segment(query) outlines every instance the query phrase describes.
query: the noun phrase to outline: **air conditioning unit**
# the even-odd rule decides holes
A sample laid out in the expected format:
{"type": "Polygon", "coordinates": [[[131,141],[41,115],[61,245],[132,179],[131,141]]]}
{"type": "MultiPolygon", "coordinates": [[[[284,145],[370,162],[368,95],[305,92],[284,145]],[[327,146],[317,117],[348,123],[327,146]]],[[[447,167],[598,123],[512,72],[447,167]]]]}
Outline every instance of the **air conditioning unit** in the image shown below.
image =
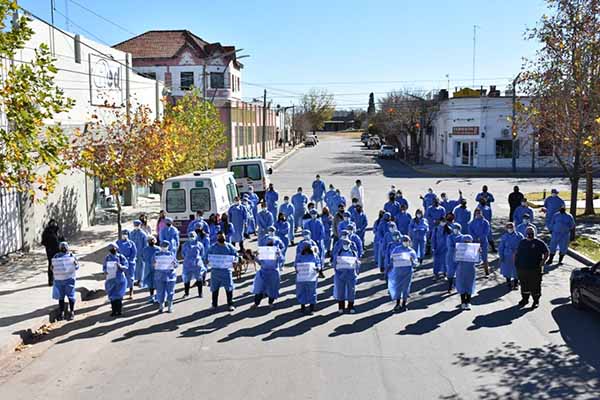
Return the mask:
{"type": "Polygon", "coordinates": [[[508,128],[504,128],[503,130],[502,128],[501,135],[503,137],[509,137],[510,135],[510,130],[508,128]]]}

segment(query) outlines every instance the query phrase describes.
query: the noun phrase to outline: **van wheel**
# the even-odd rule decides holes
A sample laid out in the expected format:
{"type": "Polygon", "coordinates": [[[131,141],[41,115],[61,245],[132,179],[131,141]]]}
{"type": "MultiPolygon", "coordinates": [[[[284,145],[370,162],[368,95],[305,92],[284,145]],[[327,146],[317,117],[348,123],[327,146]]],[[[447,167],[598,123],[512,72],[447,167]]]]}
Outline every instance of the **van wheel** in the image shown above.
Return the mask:
{"type": "Polygon", "coordinates": [[[581,310],[585,308],[585,307],[582,300],[581,289],[579,288],[573,288],[571,291],[571,301],[573,306],[577,309],[581,310]]]}

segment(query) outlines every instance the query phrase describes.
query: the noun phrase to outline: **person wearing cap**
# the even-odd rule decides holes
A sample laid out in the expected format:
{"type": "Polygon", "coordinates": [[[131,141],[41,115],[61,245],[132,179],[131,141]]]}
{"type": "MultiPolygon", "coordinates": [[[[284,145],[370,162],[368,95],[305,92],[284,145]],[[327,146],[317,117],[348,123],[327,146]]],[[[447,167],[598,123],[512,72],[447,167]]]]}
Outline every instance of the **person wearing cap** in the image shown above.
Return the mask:
{"type": "Polygon", "coordinates": [[[127,280],[126,273],[128,269],[128,261],[125,256],[119,253],[119,247],[115,244],[111,243],[108,247],[109,252],[104,259],[102,268],[105,275],[105,289],[108,298],[111,303],[111,316],[120,316],[122,313],[122,301],[127,289],[127,280]]]}
{"type": "Polygon", "coordinates": [[[556,212],[552,219],[552,224],[550,229],[552,233],[549,247],[550,253],[547,263],[548,266],[552,264],[557,248],[559,251],[559,265],[561,265],[564,257],[568,250],[568,247],[572,231],[574,231],[576,225],[574,219],[571,214],[567,212],[565,207],[561,207],[557,213],[556,212]]]}
{"type": "Polygon", "coordinates": [[[338,223],[337,230],[338,236],[340,235],[342,231],[347,229],[348,226],[351,222],[351,213],[348,211],[343,211],[345,212],[341,215],[343,216],[343,220],[338,223]]]}
{"type": "Polygon", "coordinates": [[[448,281],[448,288],[447,292],[451,293],[454,283],[457,266],[457,263],[455,259],[456,247],[456,243],[460,243],[462,240],[462,228],[460,224],[454,223],[451,227],[451,233],[447,237],[447,241],[446,248],[447,246],[446,263],[446,274],[448,281]]]}
{"type": "Polygon", "coordinates": [[[169,242],[169,249],[175,256],[179,250],[180,240],[180,234],[178,229],[173,225],[173,220],[168,217],[165,220],[166,225],[164,229],[162,229],[159,236],[159,240],[161,244],[165,241],[169,242]]]}
{"type": "Polygon", "coordinates": [[[334,185],[330,184],[328,190],[325,195],[325,203],[330,210],[337,210],[338,206],[337,193],[335,188],[334,185]]]}
{"type": "Polygon", "coordinates": [[[255,234],[256,232],[256,226],[254,212],[254,208],[253,204],[249,201],[249,197],[247,193],[242,196],[242,205],[246,210],[247,215],[248,219],[246,224],[244,228],[244,235],[245,239],[250,239],[250,235],[255,234]]]}
{"type": "Polygon", "coordinates": [[[312,184],[312,188],[313,192],[311,197],[311,201],[314,202],[316,207],[320,206],[322,210],[326,189],[326,184],[321,180],[320,175],[316,175],[316,177],[312,184]]]}
{"type": "Polygon", "coordinates": [[[426,194],[419,197],[422,201],[423,210],[427,210],[433,203],[437,196],[434,192],[432,188],[428,188],[428,190],[426,194]]]}
{"type": "Polygon", "coordinates": [[[321,263],[318,255],[313,246],[307,245],[302,248],[301,252],[297,254],[294,265],[296,274],[296,297],[298,302],[301,306],[301,312],[304,313],[308,304],[311,315],[315,311],[315,307],[317,302],[317,286],[319,266],[321,263]]]}
{"type": "Polygon", "coordinates": [[[427,221],[429,228],[427,239],[429,244],[431,244],[432,238],[432,234],[434,229],[437,225],[439,223],[440,219],[445,217],[446,213],[445,209],[441,206],[437,197],[433,201],[432,205],[425,209],[425,218],[427,221]]]}
{"type": "Polygon", "coordinates": [[[533,220],[534,214],[534,210],[530,207],[529,207],[527,199],[523,198],[521,203],[514,211],[512,218],[512,222],[514,222],[514,225],[517,226],[523,223],[523,217],[525,214],[529,215],[531,221],[533,220]]]}
{"type": "Polygon", "coordinates": [[[64,315],[68,321],[74,318],[74,309],[76,297],[75,289],[76,281],[76,271],[80,268],[76,259],[70,251],[68,243],[63,241],[58,244],[58,252],[52,258],[53,285],[52,296],[54,300],[58,300],[58,314],[57,319],[61,320],[64,315]],[[65,296],[68,301],[68,313],[65,307],[65,296]]]}
{"type": "Polygon", "coordinates": [[[288,222],[284,213],[280,212],[274,226],[274,230],[273,234],[282,242],[283,246],[283,255],[284,259],[288,248],[291,242],[289,236],[291,230],[289,221],[288,222]]]}
{"type": "Polygon", "coordinates": [[[396,201],[395,196],[396,198],[396,192],[391,190],[388,194],[388,200],[384,205],[384,211],[388,212],[394,220],[399,213],[400,209],[400,204],[396,201]]]}
{"type": "Polygon", "coordinates": [[[431,237],[432,241],[431,243],[433,258],[433,269],[434,277],[437,281],[442,275],[447,275],[447,267],[446,263],[447,257],[447,238],[452,233],[451,229],[447,224],[446,217],[441,217],[434,228],[431,237]]]}
{"type": "Polygon", "coordinates": [[[346,230],[348,231],[348,237],[355,246],[357,252],[357,256],[360,260],[363,257],[364,253],[364,243],[360,237],[356,232],[356,226],[355,224],[351,222],[348,226],[346,230]]]}
{"type": "Polygon", "coordinates": [[[398,231],[403,235],[408,235],[409,231],[409,226],[412,219],[411,215],[407,211],[407,207],[403,204],[401,204],[399,213],[396,217],[395,220],[397,227],[398,231]]]}
{"type": "Polygon", "coordinates": [[[284,196],[284,203],[280,206],[279,210],[278,219],[280,214],[284,214],[285,218],[289,225],[288,234],[288,244],[294,244],[294,219],[295,209],[293,204],[291,204],[289,196],[284,196]]]}
{"type": "Polygon", "coordinates": [[[355,300],[356,284],[360,266],[357,253],[352,247],[352,242],[348,239],[341,239],[339,248],[332,253],[332,265],[334,269],[334,283],[333,296],[338,302],[338,313],[342,313],[346,310],[351,313],[355,313],[354,304],[355,300]],[[349,306],[346,309],[346,300],[349,306]]]}
{"type": "Polygon", "coordinates": [[[351,218],[352,222],[356,225],[356,233],[360,238],[363,244],[365,243],[365,235],[368,225],[368,220],[366,215],[363,210],[363,206],[359,203],[355,209],[355,212],[351,218]]]}
{"type": "Polygon", "coordinates": [[[295,232],[303,229],[302,224],[302,218],[306,211],[309,200],[307,196],[303,192],[302,187],[298,187],[296,194],[292,195],[291,202],[294,208],[294,222],[293,231],[295,232]]]}
{"type": "Polygon", "coordinates": [[[520,308],[528,304],[530,296],[534,297],[532,308],[538,308],[542,292],[541,286],[543,270],[543,266],[549,254],[549,250],[545,243],[541,240],[536,238],[534,231],[530,226],[526,230],[526,238],[520,242],[515,255],[515,264],[520,285],[522,298],[519,304],[520,308]]]}
{"type": "MultiPolygon", "coordinates": [[[[470,310],[471,298],[475,291],[476,287],[476,266],[477,262],[465,261],[457,261],[456,280],[456,288],[461,298],[461,309],[466,310],[470,310]]],[[[463,235],[461,242],[464,243],[471,243],[474,241],[472,235],[463,235]]]]}
{"type": "Polygon", "coordinates": [[[234,263],[238,261],[238,252],[231,244],[226,242],[224,233],[219,232],[216,243],[209,248],[208,255],[209,265],[211,265],[211,275],[210,284],[212,295],[212,309],[216,310],[218,306],[218,296],[220,288],[224,288],[227,297],[228,311],[234,311],[233,296],[234,285],[232,272],[234,263]],[[225,258],[221,256],[230,256],[225,258]]]}
{"type": "Polygon", "coordinates": [[[440,205],[441,206],[445,209],[445,213],[448,214],[448,213],[452,213],[455,208],[460,205],[462,199],[463,199],[461,190],[458,191],[460,197],[456,200],[449,200],[447,194],[445,193],[441,193],[440,198],[441,198],[440,205]]]}
{"type": "Polygon", "coordinates": [[[482,199],[484,199],[486,204],[491,207],[491,205],[495,200],[494,196],[488,190],[488,189],[487,185],[483,185],[482,188],[482,192],[478,193],[476,196],[475,201],[479,203],[482,199]]]}
{"type": "Polygon", "coordinates": [[[127,283],[127,287],[129,291],[129,299],[133,298],[133,282],[135,274],[137,251],[135,243],[129,239],[129,231],[125,229],[121,231],[121,237],[116,243],[119,249],[119,253],[125,257],[128,261],[128,269],[126,272],[127,283]]]}
{"type": "Polygon", "coordinates": [[[268,228],[274,225],[275,220],[273,216],[267,208],[267,204],[264,201],[260,203],[260,210],[257,216],[258,236],[258,241],[261,242],[266,237],[268,228]]]}
{"type": "Polygon", "coordinates": [[[516,226],[516,231],[525,237],[527,228],[530,227],[533,229],[535,237],[537,237],[537,227],[532,223],[531,222],[531,216],[528,214],[524,214],[523,217],[522,223],[516,226]]]}
{"type": "Polygon", "coordinates": [[[552,222],[553,218],[556,214],[562,207],[566,207],[565,203],[559,196],[558,190],[553,188],[551,191],[551,196],[545,199],[543,207],[541,211],[546,214],[545,223],[547,229],[552,233],[552,228],[553,224],[552,222]]]}
{"type": "Polygon", "coordinates": [[[467,200],[463,198],[459,206],[455,207],[453,211],[455,218],[455,222],[461,226],[461,234],[468,234],[468,226],[471,221],[472,217],[472,212],[467,206],[467,200]]]}
{"type": "Polygon", "coordinates": [[[325,230],[322,221],[318,218],[319,216],[317,211],[318,210],[314,209],[310,211],[311,220],[307,222],[306,227],[311,233],[311,239],[316,242],[319,250],[319,256],[322,260],[325,256],[324,244],[325,236],[325,230]]]}
{"type": "Polygon", "coordinates": [[[199,211],[196,211],[195,217],[188,225],[186,234],[187,232],[188,236],[190,233],[195,231],[198,226],[201,226],[205,231],[209,230],[207,222],[203,220],[203,213],[205,213],[201,210],[197,210],[199,211]]]}
{"type": "Polygon", "coordinates": [[[145,231],[141,229],[142,222],[139,220],[134,220],[133,222],[134,228],[130,234],[130,240],[135,244],[137,256],[136,255],[135,276],[135,286],[140,287],[144,276],[144,262],[142,256],[143,251],[147,247],[148,243],[148,236],[145,231]]]}
{"type": "Polygon", "coordinates": [[[227,215],[229,220],[233,225],[233,231],[230,242],[233,244],[239,243],[239,247],[242,252],[245,250],[244,245],[245,231],[248,221],[248,211],[246,207],[241,204],[240,198],[237,195],[234,199],[234,204],[230,206],[229,210],[227,215]]]}
{"type": "Polygon", "coordinates": [[[392,300],[396,302],[394,309],[395,312],[405,311],[407,307],[407,301],[410,294],[410,290],[412,282],[413,271],[418,259],[417,253],[411,246],[410,238],[406,235],[401,235],[398,231],[393,234],[393,245],[389,247],[386,257],[386,266],[385,273],[389,293],[392,300]]]}
{"type": "Polygon", "coordinates": [[[156,289],[156,299],[159,305],[159,313],[164,312],[164,306],[167,305],[167,312],[173,312],[173,300],[177,275],[176,270],[178,263],[175,255],[171,249],[171,243],[165,239],[160,245],[160,251],[156,253],[153,259],[154,275],[154,285],[156,289]]]}
{"type": "Polygon", "coordinates": [[[267,247],[274,247],[275,255],[274,259],[262,259],[259,251],[258,262],[260,266],[259,270],[256,274],[253,284],[252,291],[254,295],[254,303],[253,308],[257,308],[264,297],[268,298],[269,307],[273,309],[275,300],[279,297],[280,283],[280,269],[283,265],[285,261],[285,257],[284,253],[280,247],[280,240],[271,232],[262,246],[267,247]]]}
{"type": "Polygon", "coordinates": [[[182,273],[182,278],[184,285],[184,294],[183,298],[188,298],[192,279],[195,281],[195,285],[198,289],[198,297],[202,297],[202,291],[207,270],[204,264],[203,256],[208,249],[205,250],[203,244],[199,241],[195,231],[189,234],[188,241],[186,241],[182,247],[183,264],[182,273]]]}
{"type": "Polygon", "coordinates": [[[488,221],[490,225],[490,229],[488,235],[488,243],[490,247],[492,252],[496,252],[496,249],[492,234],[491,224],[492,222],[492,210],[490,205],[486,201],[486,197],[481,197],[478,204],[476,208],[477,209],[481,210],[481,214],[483,215],[484,219],[488,221]]]}
{"type": "Polygon", "coordinates": [[[396,232],[398,232],[396,222],[390,221],[387,226],[388,226],[388,231],[383,235],[383,239],[381,241],[380,248],[380,252],[379,256],[377,260],[377,265],[382,273],[385,271],[385,258],[388,253],[389,249],[389,245],[392,243],[394,234],[396,232]]]}
{"type": "Polygon", "coordinates": [[[331,256],[330,255],[332,243],[332,234],[333,218],[328,207],[323,207],[321,218],[320,218],[324,228],[324,247],[325,253],[323,256],[323,258],[331,256]]]}
{"type": "Polygon", "coordinates": [[[490,275],[489,274],[488,251],[488,240],[490,233],[490,224],[483,216],[481,209],[477,208],[474,212],[474,218],[469,225],[469,234],[472,241],[480,244],[481,258],[483,263],[486,276],[490,275]]]}
{"type": "Polygon", "coordinates": [[[509,290],[516,290],[518,287],[517,271],[515,265],[515,255],[520,241],[524,239],[523,235],[515,231],[514,222],[509,222],[505,224],[506,232],[501,237],[499,246],[500,270],[502,274],[506,279],[509,290]]]}
{"type": "Polygon", "coordinates": [[[311,237],[311,231],[305,228],[302,232],[302,240],[298,244],[296,248],[295,261],[296,262],[302,253],[305,247],[309,247],[313,248],[314,254],[318,256],[319,260],[318,268],[321,272],[324,264],[324,260],[319,256],[319,249],[317,244],[311,237]]]}
{"type": "Polygon", "coordinates": [[[151,235],[148,238],[148,242],[146,247],[142,250],[141,259],[143,260],[144,268],[143,287],[148,288],[150,297],[148,303],[155,303],[156,301],[154,294],[155,289],[154,284],[154,269],[153,262],[154,256],[160,251],[160,247],[157,244],[157,240],[155,236],[151,235]]]}
{"type": "Polygon", "coordinates": [[[423,218],[423,214],[421,210],[417,209],[415,213],[415,217],[411,221],[409,225],[409,235],[414,249],[417,255],[418,260],[421,265],[425,255],[427,242],[427,238],[429,230],[430,229],[426,219],[423,218]]]}
{"type": "Polygon", "coordinates": [[[509,222],[515,222],[515,226],[519,225],[522,222],[517,222],[514,218],[514,214],[518,207],[522,205],[524,199],[526,200],[520,190],[518,186],[514,186],[513,192],[509,194],[508,198],[509,208],[510,208],[509,215],[509,222]]]}
{"type": "Polygon", "coordinates": [[[275,190],[273,185],[271,182],[264,196],[264,200],[266,203],[268,210],[271,214],[274,220],[276,219],[277,215],[279,197],[279,193],[275,190]]]}
{"type": "Polygon", "coordinates": [[[355,181],[355,186],[351,189],[351,193],[350,198],[352,199],[356,198],[358,200],[358,204],[363,207],[364,207],[365,203],[364,188],[360,179],[355,181]]]}

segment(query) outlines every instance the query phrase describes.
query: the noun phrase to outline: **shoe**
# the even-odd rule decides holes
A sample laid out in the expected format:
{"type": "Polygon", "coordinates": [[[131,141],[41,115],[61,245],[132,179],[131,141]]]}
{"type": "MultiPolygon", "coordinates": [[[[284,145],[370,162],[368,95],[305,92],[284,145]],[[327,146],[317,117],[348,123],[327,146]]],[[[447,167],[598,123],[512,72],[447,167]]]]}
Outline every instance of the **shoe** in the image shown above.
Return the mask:
{"type": "Polygon", "coordinates": [[[399,312],[401,311],[401,307],[400,305],[396,305],[393,310],[395,312],[399,312]]]}
{"type": "Polygon", "coordinates": [[[70,312],[69,312],[66,317],[66,320],[70,321],[74,319],[75,315],[74,311],[70,312]]]}
{"type": "Polygon", "coordinates": [[[344,313],[344,309],[338,309],[337,312],[339,315],[343,314],[344,313]]]}
{"type": "Polygon", "coordinates": [[[219,308],[216,306],[212,305],[211,308],[212,311],[215,311],[219,308]]]}
{"type": "Polygon", "coordinates": [[[523,307],[527,305],[529,301],[527,300],[523,300],[525,299],[521,300],[518,304],[519,307],[523,307]]]}
{"type": "Polygon", "coordinates": [[[156,301],[154,297],[152,296],[148,299],[147,304],[152,304],[156,301]]]}
{"type": "Polygon", "coordinates": [[[269,308],[272,309],[276,308],[275,307],[275,305],[276,304],[273,303],[269,304],[269,308]]]}
{"type": "Polygon", "coordinates": [[[467,305],[465,303],[461,303],[460,306],[461,309],[464,310],[467,308],[465,306],[467,305]]]}
{"type": "Polygon", "coordinates": [[[405,312],[407,310],[407,306],[406,305],[402,305],[400,308],[400,309],[401,312],[405,312]]]}
{"type": "Polygon", "coordinates": [[[325,276],[323,272],[324,271],[319,271],[319,278],[323,278],[321,279],[325,278],[325,276]]]}
{"type": "Polygon", "coordinates": [[[168,313],[172,313],[173,311],[173,307],[174,306],[170,305],[167,310],[168,313]]]}
{"type": "Polygon", "coordinates": [[[356,314],[356,310],[354,308],[350,308],[352,309],[349,309],[349,313],[352,314],[356,314]]]}
{"type": "Polygon", "coordinates": [[[235,307],[233,305],[229,305],[228,307],[228,311],[231,312],[235,311],[235,307]]]}
{"type": "Polygon", "coordinates": [[[534,301],[532,305],[532,309],[535,309],[539,307],[539,301],[534,301]]]}
{"type": "Polygon", "coordinates": [[[254,310],[258,308],[259,305],[257,304],[252,304],[250,308],[250,309],[254,310]]]}
{"type": "Polygon", "coordinates": [[[469,303],[467,303],[464,305],[464,309],[467,310],[471,310],[471,307],[469,303]]]}
{"type": "Polygon", "coordinates": [[[159,313],[163,313],[164,309],[164,307],[162,306],[160,306],[158,312],[159,313]]]}
{"type": "Polygon", "coordinates": [[[185,299],[189,297],[189,294],[184,294],[182,297],[182,299],[185,299]]]}

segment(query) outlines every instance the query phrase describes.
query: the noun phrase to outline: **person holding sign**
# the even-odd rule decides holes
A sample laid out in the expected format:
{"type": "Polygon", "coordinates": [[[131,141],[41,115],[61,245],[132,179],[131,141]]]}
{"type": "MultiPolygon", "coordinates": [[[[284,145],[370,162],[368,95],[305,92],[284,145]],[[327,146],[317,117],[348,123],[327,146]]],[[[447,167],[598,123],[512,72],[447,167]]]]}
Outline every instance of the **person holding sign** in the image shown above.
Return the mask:
{"type": "Polygon", "coordinates": [[[415,214],[415,218],[410,222],[409,227],[409,235],[414,246],[415,251],[420,264],[422,264],[423,258],[425,257],[426,247],[427,238],[429,230],[429,225],[426,219],[424,219],[422,211],[418,209],[415,214]]]}
{"type": "Polygon", "coordinates": [[[448,293],[451,293],[454,283],[455,276],[457,267],[457,263],[455,259],[456,243],[462,242],[462,226],[458,223],[454,223],[452,226],[452,233],[448,235],[446,241],[447,241],[446,248],[447,246],[446,263],[446,274],[448,281],[448,293]]]}
{"type": "Polygon", "coordinates": [[[349,313],[355,314],[354,304],[357,278],[359,271],[360,264],[357,258],[357,252],[352,247],[352,242],[348,239],[341,239],[341,248],[336,251],[332,254],[332,264],[335,271],[334,278],[334,285],[333,296],[338,302],[338,313],[341,314],[346,310],[344,302],[348,301],[348,305],[347,309],[349,313]]]}
{"type": "Polygon", "coordinates": [[[506,225],[506,231],[501,237],[499,246],[500,268],[501,273],[506,279],[509,290],[516,290],[518,287],[517,273],[515,263],[515,255],[520,242],[524,237],[519,233],[515,231],[513,222],[508,222],[506,225]]]}
{"type": "Polygon", "coordinates": [[[109,246],[109,253],[105,258],[103,264],[103,271],[105,274],[105,290],[111,304],[111,316],[120,316],[122,312],[122,301],[127,289],[127,283],[126,272],[128,269],[128,261],[125,256],[124,256],[118,252],[118,245],[111,243],[109,246]]]}
{"type": "Polygon", "coordinates": [[[417,254],[411,247],[410,238],[398,232],[394,234],[394,241],[395,245],[390,246],[390,251],[388,257],[386,272],[388,287],[391,299],[397,301],[394,310],[396,312],[405,311],[407,307],[407,301],[410,294],[410,290],[412,282],[413,270],[416,265],[418,259],[417,254]]]}
{"type": "Polygon", "coordinates": [[[156,237],[151,235],[150,235],[148,239],[148,245],[143,249],[141,257],[144,265],[144,269],[143,286],[149,289],[150,298],[148,303],[155,303],[156,301],[154,294],[155,289],[154,284],[154,269],[153,262],[154,256],[161,250],[156,244],[156,237]]]}
{"type": "Polygon", "coordinates": [[[446,275],[447,273],[446,259],[447,253],[447,238],[450,234],[451,230],[448,225],[445,217],[440,217],[434,228],[431,236],[432,240],[433,268],[434,278],[439,279],[441,274],[446,275]]]}
{"type": "Polygon", "coordinates": [[[301,253],[296,259],[295,263],[296,279],[296,297],[301,306],[301,311],[303,314],[306,310],[306,305],[308,305],[311,314],[314,312],[317,300],[317,284],[320,261],[318,254],[310,245],[303,248],[301,253]]]}
{"type": "Polygon", "coordinates": [[[488,239],[490,235],[491,229],[490,224],[483,216],[481,209],[478,208],[474,210],[474,218],[469,224],[469,235],[474,242],[480,244],[481,252],[481,256],[483,263],[486,276],[490,275],[489,274],[488,253],[488,239]]]}
{"type": "Polygon", "coordinates": [[[171,251],[171,243],[168,241],[163,241],[160,245],[160,251],[153,257],[153,264],[155,271],[154,276],[157,300],[159,304],[159,313],[162,313],[166,302],[168,308],[166,312],[173,313],[173,299],[175,286],[177,278],[176,267],[177,269],[177,261],[176,257],[171,251]]]}
{"type": "Polygon", "coordinates": [[[464,235],[459,243],[456,244],[456,248],[455,259],[457,263],[456,280],[456,288],[461,297],[461,309],[466,310],[470,310],[471,296],[475,292],[476,280],[476,266],[480,259],[480,244],[474,243],[472,235],[464,235]]]}
{"type": "Polygon", "coordinates": [[[226,242],[224,232],[219,232],[217,236],[217,242],[208,249],[208,261],[211,268],[211,277],[210,284],[212,295],[212,307],[215,311],[218,306],[218,298],[219,290],[222,286],[226,292],[228,307],[228,311],[234,311],[233,296],[234,285],[232,272],[234,263],[238,261],[238,252],[231,244],[226,242]]]}
{"type": "Polygon", "coordinates": [[[120,254],[124,256],[128,261],[128,269],[126,272],[127,283],[127,287],[129,291],[129,299],[133,298],[133,282],[135,274],[137,251],[135,244],[132,240],[129,239],[129,231],[125,229],[121,233],[121,237],[116,243],[119,249],[120,254]]]}
{"type": "Polygon", "coordinates": [[[254,294],[254,304],[253,308],[257,308],[264,297],[268,297],[269,308],[273,308],[275,300],[279,297],[280,281],[280,275],[279,268],[285,260],[282,250],[275,245],[276,236],[271,236],[267,238],[266,245],[258,247],[258,262],[261,268],[256,274],[254,280],[252,293],[254,294]]]}
{"type": "Polygon", "coordinates": [[[79,265],[73,254],[69,252],[69,247],[67,242],[60,242],[58,248],[58,252],[52,257],[51,261],[53,277],[53,288],[52,295],[53,299],[58,300],[58,315],[57,319],[60,320],[65,316],[67,320],[72,320],[74,317],[76,272],[79,268],[79,265]],[[65,309],[65,296],[68,300],[69,308],[68,314],[65,309]]]}
{"type": "Polygon", "coordinates": [[[205,277],[207,270],[204,264],[203,257],[205,251],[203,244],[199,241],[196,232],[190,232],[188,241],[184,244],[182,249],[183,261],[183,265],[182,276],[184,284],[184,294],[183,298],[188,298],[192,279],[195,279],[195,284],[198,289],[198,297],[202,298],[202,293],[205,277]]]}

